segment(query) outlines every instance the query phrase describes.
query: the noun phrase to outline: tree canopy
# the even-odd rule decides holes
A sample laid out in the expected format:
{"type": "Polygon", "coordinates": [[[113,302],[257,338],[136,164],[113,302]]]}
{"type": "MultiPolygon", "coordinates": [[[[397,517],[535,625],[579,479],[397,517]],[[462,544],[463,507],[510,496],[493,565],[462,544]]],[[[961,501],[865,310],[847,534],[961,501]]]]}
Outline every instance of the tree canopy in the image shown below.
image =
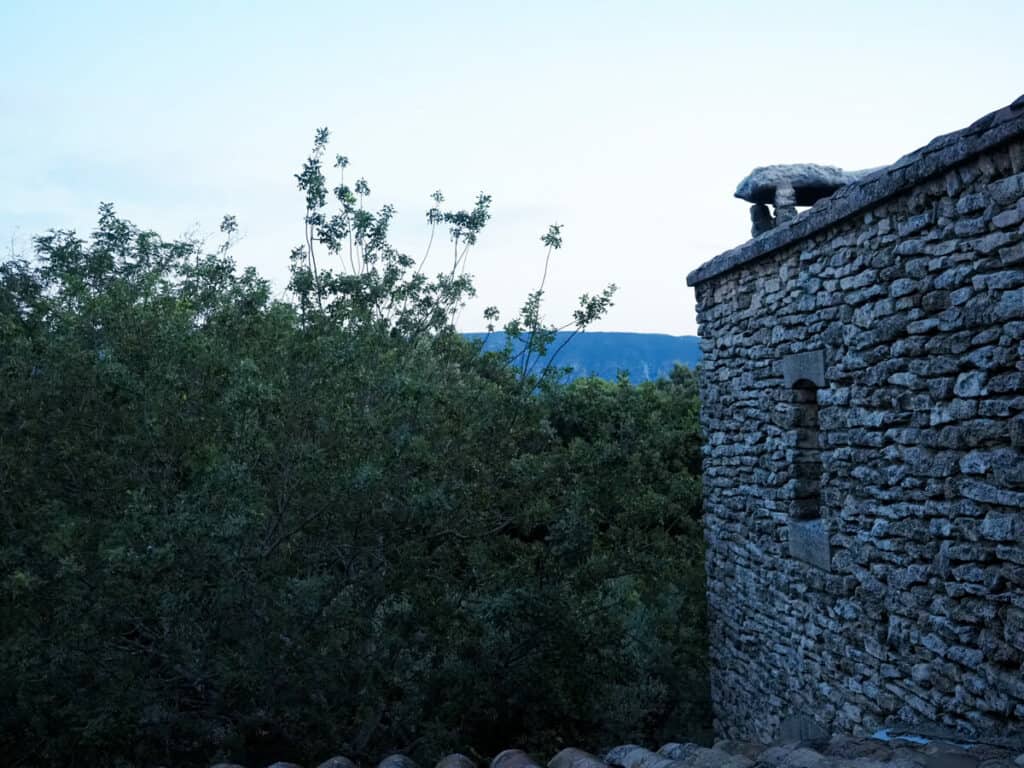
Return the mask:
{"type": "MultiPolygon", "coordinates": [[[[449,748],[486,755],[511,744],[532,748],[693,735],[707,723],[697,398],[689,370],[641,387],[586,378],[565,385],[554,367],[531,365],[554,333],[541,316],[543,281],[505,331],[528,342],[524,352],[485,353],[456,333],[452,320],[472,288],[464,257],[488,221],[491,199],[483,194],[468,211],[444,211],[440,192],[426,218],[432,236],[447,227],[452,260],[436,273],[387,243],[393,208],[367,209],[368,182],[329,188],[323,167],[328,137],[323,130],[297,180],[307,199],[305,244],[293,251],[289,298],[279,300],[254,269],[238,270],[230,253],[236,223],[227,216],[220,247],[163,239],[122,219],[105,204],[90,238],[59,230],[37,237],[33,255],[0,265],[0,744],[10,764],[206,765],[215,758],[314,760],[339,751],[368,761],[393,750],[432,760],[449,748]]],[[[582,298],[569,326],[582,330],[610,306],[612,288],[582,298]]],[[[557,226],[543,238],[549,254],[562,243],[557,226]]]]}

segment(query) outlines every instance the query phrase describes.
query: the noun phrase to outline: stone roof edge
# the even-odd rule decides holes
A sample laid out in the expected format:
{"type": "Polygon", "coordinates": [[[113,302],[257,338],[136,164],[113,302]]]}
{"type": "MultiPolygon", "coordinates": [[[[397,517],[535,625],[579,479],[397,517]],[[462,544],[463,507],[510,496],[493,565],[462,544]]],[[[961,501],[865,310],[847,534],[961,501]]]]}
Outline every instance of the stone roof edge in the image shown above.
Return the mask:
{"type": "Polygon", "coordinates": [[[687,286],[694,286],[808,237],[846,218],[908,189],[937,174],[941,173],[973,156],[1024,135],[1024,94],[1009,105],[986,115],[965,128],[936,138],[929,143],[859,181],[842,187],[829,197],[821,200],[789,222],[778,226],[739,246],[719,254],[690,273],[686,278],[687,286]]]}

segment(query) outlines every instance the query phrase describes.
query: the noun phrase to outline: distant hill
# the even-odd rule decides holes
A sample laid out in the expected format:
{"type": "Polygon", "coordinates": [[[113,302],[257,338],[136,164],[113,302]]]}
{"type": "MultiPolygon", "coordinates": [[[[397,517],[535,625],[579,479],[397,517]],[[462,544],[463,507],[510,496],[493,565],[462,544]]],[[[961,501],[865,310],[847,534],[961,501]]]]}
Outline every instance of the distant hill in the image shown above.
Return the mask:
{"type": "MultiPolygon", "coordinates": [[[[556,365],[573,367],[570,379],[593,374],[608,380],[614,380],[619,370],[628,370],[631,382],[638,383],[668,375],[677,362],[692,368],[700,361],[701,355],[698,337],[647,333],[585,332],[576,335],[558,354],[556,365]]],[[[500,350],[505,344],[504,333],[497,332],[489,335],[482,333],[465,333],[466,338],[481,339],[486,337],[485,350],[500,350]]],[[[570,333],[560,333],[550,349],[556,350],[570,333]]]]}

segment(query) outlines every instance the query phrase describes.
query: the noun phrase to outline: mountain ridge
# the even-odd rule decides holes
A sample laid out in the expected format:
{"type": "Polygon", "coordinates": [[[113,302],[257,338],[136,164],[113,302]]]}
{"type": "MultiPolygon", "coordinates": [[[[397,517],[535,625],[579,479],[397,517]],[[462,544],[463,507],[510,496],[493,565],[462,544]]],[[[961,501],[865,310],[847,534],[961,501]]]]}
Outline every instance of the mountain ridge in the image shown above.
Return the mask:
{"type": "MultiPolygon", "coordinates": [[[[555,365],[573,368],[568,378],[573,379],[592,374],[607,380],[616,380],[619,370],[628,372],[631,382],[638,383],[667,376],[677,362],[692,368],[701,360],[699,337],[652,333],[587,331],[579,333],[569,340],[557,355],[555,365]]],[[[497,331],[493,333],[471,332],[462,334],[465,338],[483,341],[484,351],[498,351],[505,345],[505,333],[497,331]]],[[[564,331],[558,333],[555,340],[548,348],[552,351],[557,350],[573,332],[564,331]]]]}

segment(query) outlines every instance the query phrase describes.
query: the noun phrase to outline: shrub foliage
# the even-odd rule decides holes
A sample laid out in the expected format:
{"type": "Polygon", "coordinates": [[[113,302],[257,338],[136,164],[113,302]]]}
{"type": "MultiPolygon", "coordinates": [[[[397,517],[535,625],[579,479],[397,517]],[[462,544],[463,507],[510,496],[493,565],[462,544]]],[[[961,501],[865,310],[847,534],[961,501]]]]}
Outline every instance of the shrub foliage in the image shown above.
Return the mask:
{"type": "MultiPolygon", "coordinates": [[[[195,242],[168,242],[123,220],[106,204],[89,239],[61,230],[36,238],[34,257],[0,266],[0,741],[8,764],[207,764],[215,759],[312,761],[336,752],[368,760],[401,750],[430,763],[451,748],[486,755],[511,745],[541,750],[693,735],[707,723],[696,397],[690,372],[641,386],[587,379],[562,385],[557,371],[532,369],[530,353],[485,354],[455,333],[452,320],[471,288],[465,256],[490,214],[486,195],[469,211],[444,212],[439,192],[427,219],[432,231],[448,228],[453,260],[435,276],[387,243],[391,208],[367,212],[367,182],[326,190],[324,130],[298,180],[307,197],[306,244],[293,253],[289,299],[280,300],[253,270],[238,271],[228,251],[236,224],[225,218],[226,243],[212,251],[195,242]]],[[[543,284],[506,328],[535,354],[551,336],[540,315],[543,284]]],[[[581,330],[610,306],[611,290],[583,297],[572,324],[581,330]]],[[[545,237],[549,257],[562,241],[555,227],[545,237]]]]}

